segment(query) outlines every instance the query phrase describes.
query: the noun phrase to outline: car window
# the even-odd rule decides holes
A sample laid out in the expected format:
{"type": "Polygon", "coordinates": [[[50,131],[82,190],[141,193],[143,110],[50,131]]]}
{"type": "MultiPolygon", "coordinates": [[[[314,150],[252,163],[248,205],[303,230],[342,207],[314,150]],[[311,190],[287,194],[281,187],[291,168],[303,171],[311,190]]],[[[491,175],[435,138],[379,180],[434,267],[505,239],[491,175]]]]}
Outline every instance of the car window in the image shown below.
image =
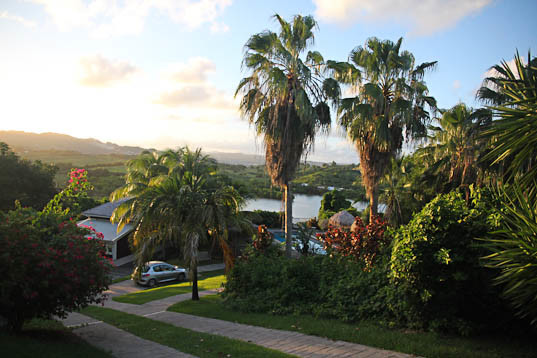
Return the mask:
{"type": "Polygon", "coordinates": [[[153,267],[153,271],[156,272],[161,272],[162,270],[161,265],[157,265],[153,267]]]}
{"type": "Polygon", "coordinates": [[[164,269],[168,271],[173,271],[174,269],[174,267],[170,265],[166,265],[165,264],[164,269]]]}
{"type": "Polygon", "coordinates": [[[149,267],[148,265],[144,265],[142,269],[142,272],[145,273],[149,271],[149,267]]]}

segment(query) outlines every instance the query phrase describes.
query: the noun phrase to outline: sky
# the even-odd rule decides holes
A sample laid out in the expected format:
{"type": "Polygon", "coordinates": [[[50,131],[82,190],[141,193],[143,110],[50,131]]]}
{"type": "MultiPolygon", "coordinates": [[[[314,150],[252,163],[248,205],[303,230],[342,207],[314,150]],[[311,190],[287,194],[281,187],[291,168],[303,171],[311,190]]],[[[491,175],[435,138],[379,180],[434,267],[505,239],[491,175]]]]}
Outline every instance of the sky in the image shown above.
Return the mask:
{"type": "MultiPolygon", "coordinates": [[[[238,111],[239,99],[233,96],[239,80],[249,74],[241,67],[244,45],[250,36],[265,30],[277,31],[278,27],[272,16],[277,13],[289,21],[295,15],[313,15],[318,22],[313,49],[319,51],[325,59],[345,61],[353,48],[363,45],[369,36],[395,41],[400,37],[404,38],[402,48],[413,53],[417,63],[438,61],[437,68],[424,77],[429,89],[441,108],[449,108],[462,101],[476,108],[475,94],[489,68],[503,60],[511,61],[517,49],[524,56],[537,53],[537,0],[274,0],[0,0],[0,130],[20,130],[30,132],[56,132],[83,138],[90,137],[123,145],[132,145],[162,149],[182,146],[201,147],[206,151],[219,151],[264,154],[262,141],[238,111]]],[[[358,163],[358,155],[333,116],[331,134],[317,137],[313,152],[307,158],[312,160],[343,163],[358,163]]]]}

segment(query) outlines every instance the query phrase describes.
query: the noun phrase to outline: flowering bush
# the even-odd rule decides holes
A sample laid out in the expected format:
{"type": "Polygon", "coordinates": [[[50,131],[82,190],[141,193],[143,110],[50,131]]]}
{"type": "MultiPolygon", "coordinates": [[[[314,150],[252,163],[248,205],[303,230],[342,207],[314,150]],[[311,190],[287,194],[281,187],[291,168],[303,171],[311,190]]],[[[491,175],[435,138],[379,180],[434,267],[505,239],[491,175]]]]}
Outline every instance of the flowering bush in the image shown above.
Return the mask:
{"type": "Polygon", "coordinates": [[[52,213],[68,215],[73,217],[78,215],[83,210],[84,202],[91,201],[88,194],[89,191],[93,190],[93,186],[89,182],[87,178],[87,171],[84,169],[79,169],[75,168],[70,171],[69,177],[70,176],[67,187],[57,194],[54,197],[45,207],[43,211],[47,213],[52,213]]]}
{"type": "Polygon", "coordinates": [[[101,303],[106,298],[101,293],[108,288],[110,270],[112,265],[104,256],[104,245],[102,241],[102,234],[78,227],[74,221],[70,220],[65,221],[62,215],[38,213],[32,209],[18,207],[16,210],[5,213],[0,212],[0,246],[2,250],[0,257],[0,275],[2,282],[0,289],[0,315],[6,318],[11,329],[20,330],[24,321],[35,317],[46,318],[53,316],[65,317],[68,312],[84,307],[92,303],[101,303]]]}
{"type": "Polygon", "coordinates": [[[366,269],[370,269],[376,257],[380,251],[388,242],[387,236],[384,235],[388,223],[379,216],[375,216],[370,224],[366,226],[360,217],[356,217],[354,224],[354,229],[351,231],[331,227],[323,234],[318,234],[317,237],[324,245],[325,250],[329,252],[336,252],[344,256],[349,256],[364,262],[366,269]]]}

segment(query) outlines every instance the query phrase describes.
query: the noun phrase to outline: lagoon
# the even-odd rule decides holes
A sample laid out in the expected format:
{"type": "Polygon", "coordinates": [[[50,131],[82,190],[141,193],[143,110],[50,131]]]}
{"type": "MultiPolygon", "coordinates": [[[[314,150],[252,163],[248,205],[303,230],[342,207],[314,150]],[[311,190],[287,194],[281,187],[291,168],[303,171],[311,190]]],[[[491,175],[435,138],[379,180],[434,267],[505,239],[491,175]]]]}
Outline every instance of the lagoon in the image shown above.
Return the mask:
{"type": "MultiPolygon", "coordinates": [[[[293,222],[305,221],[310,218],[317,216],[321,204],[322,196],[316,195],[312,195],[296,194],[293,203],[293,222]]],[[[249,200],[246,204],[243,210],[250,211],[256,210],[277,211],[284,211],[284,202],[276,199],[270,199],[260,198],[258,199],[249,200]]],[[[368,203],[366,202],[357,202],[352,205],[359,210],[362,211],[367,207],[368,203]]],[[[379,204],[379,211],[383,211],[385,205],[379,204]]]]}

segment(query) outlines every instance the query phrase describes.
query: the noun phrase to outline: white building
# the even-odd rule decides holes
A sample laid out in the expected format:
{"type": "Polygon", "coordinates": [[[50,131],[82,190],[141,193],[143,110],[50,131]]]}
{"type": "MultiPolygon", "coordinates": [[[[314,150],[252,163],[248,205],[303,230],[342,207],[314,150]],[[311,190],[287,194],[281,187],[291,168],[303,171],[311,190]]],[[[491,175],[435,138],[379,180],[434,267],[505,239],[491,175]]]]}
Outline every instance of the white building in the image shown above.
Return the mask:
{"type": "Polygon", "coordinates": [[[110,222],[110,218],[114,210],[127,199],[123,199],[118,201],[106,203],[85,211],[81,213],[88,218],[78,223],[78,226],[88,226],[103,234],[106,247],[106,253],[113,261],[116,266],[120,266],[127,263],[134,261],[135,258],[130,249],[128,241],[129,234],[134,230],[133,226],[128,224],[124,226],[122,230],[118,233],[118,224],[110,222]]]}

